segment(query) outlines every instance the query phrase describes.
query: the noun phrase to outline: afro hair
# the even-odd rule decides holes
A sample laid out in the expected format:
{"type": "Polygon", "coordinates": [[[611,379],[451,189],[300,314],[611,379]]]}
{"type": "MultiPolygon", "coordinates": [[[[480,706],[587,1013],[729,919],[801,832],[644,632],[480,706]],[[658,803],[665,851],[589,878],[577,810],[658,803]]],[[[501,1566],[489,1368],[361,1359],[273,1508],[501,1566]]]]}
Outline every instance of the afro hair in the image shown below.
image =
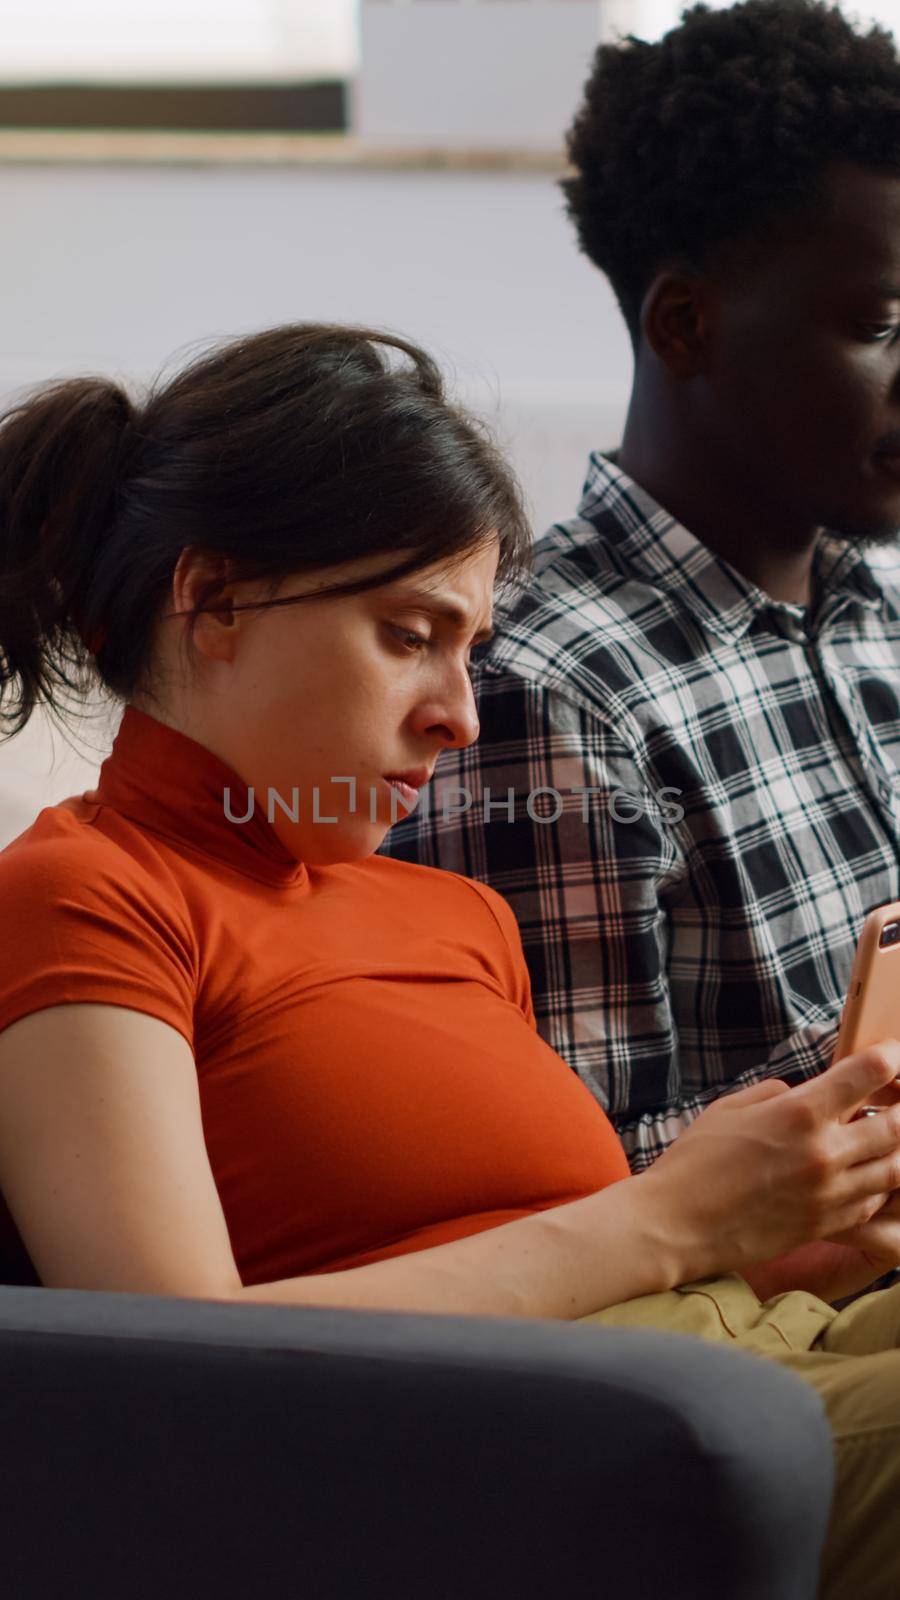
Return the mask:
{"type": "Polygon", "coordinates": [[[718,12],[701,3],[682,11],[680,23],[655,44],[632,36],[597,49],[582,105],[566,138],[573,173],[561,183],[583,253],[608,276],[636,345],[642,300],[658,269],[672,263],[700,273],[715,270],[733,248],[766,241],[788,220],[814,216],[821,207],[826,166],[839,160],[900,174],[900,62],[892,35],[876,24],[859,33],[839,8],[812,0],[749,0],[718,12]]]}

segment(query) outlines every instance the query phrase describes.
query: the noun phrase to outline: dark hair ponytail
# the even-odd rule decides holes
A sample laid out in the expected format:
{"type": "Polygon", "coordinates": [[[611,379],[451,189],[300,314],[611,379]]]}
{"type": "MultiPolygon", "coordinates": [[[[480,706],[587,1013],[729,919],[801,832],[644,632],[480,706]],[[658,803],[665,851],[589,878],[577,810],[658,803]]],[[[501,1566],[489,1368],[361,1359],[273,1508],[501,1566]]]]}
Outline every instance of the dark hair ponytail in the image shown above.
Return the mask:
{"type": "MultiPolygon", "coordinates": [[[[527,567],[530,537],[517,483],[485,430],[446,399],[439,369],[410,341],[373,330],[297,323],[238,339],[203,356],[136,404],[113,380],[75,378],[41,388],[0,417],[0,719],[7,737],[21,731],[39,701],[60,712],[59,688],[84,695],[95,683],[125,702],[152,679],[155,626],[182,550],[191,544],[228,558],[230,577],[278,584],[290,575],[383,553],[396,555],[396,564],[375,579],[335,586],[334,593],[375,586],[473,548],[495,530],[500,535],[500,579],[512,579],[527,567]],[[18,691],[11,709],[2,705],[14,685],[18,691]]],[[[190,618],[209,608],[225,579],[206,590],[190,618]]],[[[258,602],[259,606],[303,603],[294,597],[258,602]]]]}
{"type": "Polygon", "coordinates": [[[0,692],[13,677],[21,684],[20,713],[9,732],[18,732],[39,699],[55,702],[55,682],[77,688],[78,653],[67,649],[67,635],[97,625],[89,610],[96,604],[96,580],[103,538],[115,518],[126,436],[134,413],[130,398],[114,382],[100,378],[70,379],[48,386],[7,412],[0,428],[0,692]]]}

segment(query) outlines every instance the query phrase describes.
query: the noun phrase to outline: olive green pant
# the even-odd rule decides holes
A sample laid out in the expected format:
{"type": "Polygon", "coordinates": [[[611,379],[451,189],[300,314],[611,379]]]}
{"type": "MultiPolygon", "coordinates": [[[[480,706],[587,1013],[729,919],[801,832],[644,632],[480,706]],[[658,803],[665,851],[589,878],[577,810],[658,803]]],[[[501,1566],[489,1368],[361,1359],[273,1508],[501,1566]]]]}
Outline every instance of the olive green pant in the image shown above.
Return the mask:
{"type": "Polygon", "coordinates": [[[822,1568],[821,1595],[827,1600],[900,1600],[900,1284],[864,1295],[840,1311],[804,1291],[790,1291],[762,1303],[742,1278],[735,1274],[699,1281],[665,1293],[650,1295],[597,1312],[582,1320],[609,1326],[637,1326],[669,1330],[719,1342],[729,1342],[791,1368],[815,1387],[825,1405],[835,1441],[836,1490],[822,1568]]]}

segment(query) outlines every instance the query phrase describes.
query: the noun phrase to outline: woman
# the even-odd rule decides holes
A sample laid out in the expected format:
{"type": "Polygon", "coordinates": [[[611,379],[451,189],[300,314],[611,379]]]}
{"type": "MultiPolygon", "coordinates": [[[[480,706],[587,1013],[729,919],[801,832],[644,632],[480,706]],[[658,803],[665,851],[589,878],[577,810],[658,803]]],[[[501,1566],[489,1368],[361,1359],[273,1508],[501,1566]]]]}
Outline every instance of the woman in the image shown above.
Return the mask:
{"type": "MultiPolygon", "coordinates": [[[[601,1107],[536,1033],[517,925],[502,899],[481,884],[373,855],[400,806],[411,806],[445,746],[471,744],[479,731],[467,669],[471,650],[490,629],[493,588],[524,568],[528,537],[515,485],[491,444],[445,400],[435,365],[406,341],[362,330],[299,325],[245,338],[200,359],[138,406],[107,380],[70,380],[27,399],[0,426],[0,628],[9,731],[18,731],[36,704],[98,680],[126,709],[96,791],[49,808],[0,855],[5,924],[16,931],[0,981],[0,1169],[6,1248],[26,1252],[43,1284],[237,1300],[685,1324],[711,1306],[710,1338],[733,1316],[744,1319],[740,1340],[803,1368],[828,1399],[829,1351],[896,1344],[900,1290],[873,1295],[874,1321],[801,1293],[763,1307],[740,1274],[813,1241],[836,1240],[844,1294],[899,1261],[900,1109],[858,1115],[900,1072],[900,1045],[891,1041],[794,1090],[772,1081],[713,1105],[648,1172],[634,1178],[601,1107]]],[[[900,1487],[885,1444],[868,1450],[863,1504],[900,1487]]],[[[830,1550],[846,1579],[850,1515],[845,1502],[830,1550]]],[[[846,1386],[834,1404],[837,1431],[845,1426],[846,1386]]]]}

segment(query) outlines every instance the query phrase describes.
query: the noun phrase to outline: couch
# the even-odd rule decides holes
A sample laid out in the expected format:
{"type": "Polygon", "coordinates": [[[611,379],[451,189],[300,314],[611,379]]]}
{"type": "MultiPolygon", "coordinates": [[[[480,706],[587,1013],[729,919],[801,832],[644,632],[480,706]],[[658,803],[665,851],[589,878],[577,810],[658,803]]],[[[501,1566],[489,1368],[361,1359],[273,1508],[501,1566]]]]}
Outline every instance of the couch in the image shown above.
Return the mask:
{"type": "Polygon", "coordinates": [[[622,1593],[635,1600],[812,1600],[833,1485],[831,1440],[819,1400],[797,1377],[754,1356],[673,1334],[538,1322],[282,1307],[10,1285],[0,1287],[0,1502],[3,1594],[10,1600],[202,1600],[294,1600],[599,1600],[622,1593]]]}

